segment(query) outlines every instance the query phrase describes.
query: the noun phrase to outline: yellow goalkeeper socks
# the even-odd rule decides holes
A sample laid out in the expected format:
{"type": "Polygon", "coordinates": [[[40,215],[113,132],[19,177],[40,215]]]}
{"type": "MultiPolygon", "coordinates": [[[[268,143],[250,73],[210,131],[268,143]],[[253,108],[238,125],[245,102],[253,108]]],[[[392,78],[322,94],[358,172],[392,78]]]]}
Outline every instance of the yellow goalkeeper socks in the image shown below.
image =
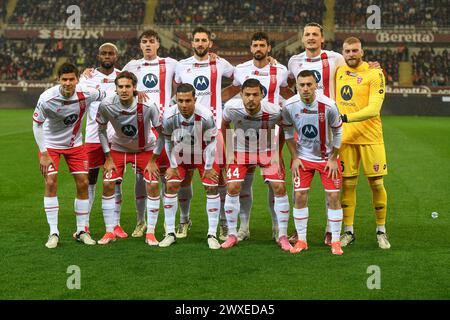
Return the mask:
{"type": "Polygon", "coordinates": [[[373,198],[373,206],[375,210],[376,216],[376,222],[378,226],[384,226],[386,222],[387,202],[387,194],[383,182],[383,178],[376,179],[369,179],[369,184],[372,190],[373,198]]]}
{"type": "Polygon", "coordinates": [[[347,231],[350,229],[347,227],[352,227],[354,222],[354,218],[356,203],[356,193],[357,177],[343,177],[342,192],[341,202],[343,210],[343,216],[345,231],[347,231]]]}

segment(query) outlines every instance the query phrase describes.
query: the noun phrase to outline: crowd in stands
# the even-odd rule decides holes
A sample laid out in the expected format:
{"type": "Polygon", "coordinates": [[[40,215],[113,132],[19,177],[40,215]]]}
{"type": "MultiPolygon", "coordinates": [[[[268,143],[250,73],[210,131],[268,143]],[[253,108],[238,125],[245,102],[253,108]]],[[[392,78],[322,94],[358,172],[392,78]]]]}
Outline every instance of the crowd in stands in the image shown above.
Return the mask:
{"type": "MultiPolygon", "coordinates": [[[[67,57],[69,61],[77,65],[81,71],[87,67],[98,67],[97,57],[99,44],[103,42],[95,39],[57,40],[45,40],[27,39],[22,41],[16,40],[6,40],[0,36],[0,80],[49,80],[53,73],[58,58],[63,57],[67,57]]],[[[112,41],[117,45],[119,52],[119,59],[115,67],[120,69],[128,62],[132,59],[141,59],[142,53],[138,44],[137,39],[123,39],[118,41],[112,41]]],[[[186,52],[178,47],[165,48],[161,46],[157,54],[161,57],[165,57],[169,56],[178,60],[184,59],[190,55],[190,52],[186,52]]]]}
{"type": "Polygon", "coordinates": [[[40,47],[35,39],[28,39],[25,41],[7,41],[2,37],[0,37],[0,80],[43,80],[47,78],[52,74],[57,58],[57,53],[55,49],[45,45],[40,47]]]}
{"type": "Polygon", "coordinates": [[[146,0],[132,0],[113,2],[106,0],[84,1],[62,0],[49,0],[45,1],[35,0],[18,0],[13,14],[9,20],[9,23],[22,25],[43,24],[49,24],[64,25],[73,12],[68,13],[67,8],[72,5],[77,5],[80,9],[80,18],[81,26],[90,25],[115,25],[119,24],[128,25],[132,25],[143,24],[146,5],[146,0]]]}
{"type": "Polygon", "coordinates": [[[413,84],[416,85],[441,86],[446,85],[450,85],[450,61],[448,51],[447,49],[443,50],[440,54],[436,53],[432,48],[419,49],[418,53],[414,52],[410,56],[413,69],[413,84]]]}
{"type": "Polygon", "coordinates": [[[7,1],[3,0],[0,0],[0,23],[4,23],[6,19],[7,11],[7,1]]]}
{"type": "Polygon", "coordinates": [[[380,0],[376,1],[370,0],[357,0],[353,1],[343,0],[336,0],[335,5],[335,24],[340,27],[366,27],[366,20],[371,14],[366,13],[367,7],[371,5],[378,5],[380,8],[382,26],[403,27],[429,27],[450,26],[450,9],[448,0],[399,0],[395,1],[387,0],[380,0]]]}
{"type": "Polygon", "coordinates": [[[167,0],[165,1],[159,1],[155,14],[155,22],[159,24],[184,25],[195,23],[225,25],[300,25],[311,21],[315,21],[321,23],[326,10],[323,0],[289,0],[291,1],[277,0],[268,1],[262,0],[229,0],[225,1],[215,0],[193,0],[189,1],[181,0],[167,0]]]}

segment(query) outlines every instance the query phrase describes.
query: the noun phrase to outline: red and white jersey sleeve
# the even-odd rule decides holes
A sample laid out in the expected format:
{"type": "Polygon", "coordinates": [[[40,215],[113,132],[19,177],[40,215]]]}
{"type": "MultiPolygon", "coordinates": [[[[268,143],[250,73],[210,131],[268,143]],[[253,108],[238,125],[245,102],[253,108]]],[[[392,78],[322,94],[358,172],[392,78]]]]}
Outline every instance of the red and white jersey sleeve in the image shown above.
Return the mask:
{"type": "Polygon", "coordinates": [[[83,119],[89,107],[93,102],[102,100],[105,96],[105,92],[97,89],[87,88],[77,84],[74,95],[68,98],[63,97],[60,92],[60,86],[58,85],[47,90],[41,95],[39,99],[33,115],[33,120],[38,123],[43,123],[46,146],[46,148],[61,149],[66,149],[82,145],[82,132],[81,128],[83,119]]]}
{"type": "Polygon", "coordinates": [[[196,150],[202,154],[208,142],[217,135],[217,128],[211,110],[207,107],[196,102],[194,113],[188,120],[181,113],[177,105],[174,105],[166,109],[163,116],[162,125],[162,131],[165,137],[173,141],[175,146],[182,144],[184,145],[182,150],[191,150],[194,154],[196,150]]]}
{"type": "MultiPolygon", "coordinates": [[[[316,162],[321,162],[326,161],[332,152],[333,144],[333,137],[332,128],[340,128],[342,124],[336,104],[334,101],[323,95],[318,95],[313,103],[309,104],[302,102],[298,95],[296,95],[287,100],[284,105],[282,111],[282,124],[285,129],[293,126],[298,133],[297,148],[297,154],[299,158],[309,161],[316,162]]],[[[293,138],[292,136],[287,135],[286,139],[293,138]]]]}
{"type": "Polygon", "coordinates": [[[222,81],[222,77],[226,77],[230,78],[233,76],[234,68],[228,61],[222,58],[219,58],[214,61],[210,61],[210,59],[204,61],[200,61],[192,57],[180,61],[176,71],[175,80],[178,83],[188,83],[194,86],[196,92],[197,102],[205,106],[210,106],[215,121],[218,126],[220,126],[222,118],[222,99],[221,95],[222,81]]]}
{"type": "Polygon", "coordinates": [[[287,87],[288,72],[286,67],[282,64],[272,65],[268,64],[263,68],[257,68],[254,64],[252,59],[235,67],[233,83],[234,86],[241,86],[246,80],[250,78],[259,80],[263,87],[264,100],[278,105],[280,102],[280,87],[287,87]]]}
{"type": "Polygon", "coordinates": [[[154,103],[138,103],[136,96],[131,106],[127,107],[123,106],[117,94],[115,95],[106,97],[100,104],[97,115],[96,120],[99,124],[104,125],[110,122],[114,130],[111,142],[111,149],[116,151],[133,153],[152,150],[156,147],[156,138],[151,128],[161,126],[159,107],[154,103]]]}
{"type": "MultiPolygon", "coordinates": [[[[106,75],[95,69],[93,73],[91,78],[87,78],[82,75],[79,83],[84,86],[109,92],[114,93],[116,88],[114,83],[116,76],[120,73],[120,69],[115,69],[110,75],[106,75]]],[[[98,135],[98,126],[96,120],[97,111],[100,104],[100,101],[93,101],[89,107],[89,111],[87,113],[86,127],[85,140],[86,143],[100,143],[98,135]]],[[[112,124],[108,124],[107,130],[108,138],[111,139],[114,131],[111,125],[112,124]]]]}
{"type": "Polygon", "coordinates": [[[147,94],[151,103],[155,103],[159,106],[161,114],[164,110],[164,109],[170,105],[170,100],[172,96],[172,82],[174,78],[176,67],[178,63],[175,59],[158,57],[150,61],[144,59],[132,60],[125,65],[124,70],[134,73],[138,79],[137,90],[144,92],[147,94]]]}
{"type": "Polygon", "coordinates": [[[342,55],[334,51],[322,50],[320,54],[313,58],[308,58],[305,52],[292,56],[288,62],[289,78],[297,79],[299,73],[304,70],[309,70],[314,73],[318,87],[318,93],[333,99],[335,98],[335,74],[338,67],[345,64],[345,61],[342,55]]]}
{"type": "Polygon", "coordinates": [[[273,150],[277,147],[274,140],[276,137],[276,125],[280,124],[281,120],[281,107],[267,101],[261,101],[261,110],[256,114],[252,116],[248,114],[243,103],[242,99],[234,99],[229,101],[225,105],[223,119],[229,123],[233,123],[234,127],[234,150],[240,152],[248,152],[252,153],[273,150]]]}

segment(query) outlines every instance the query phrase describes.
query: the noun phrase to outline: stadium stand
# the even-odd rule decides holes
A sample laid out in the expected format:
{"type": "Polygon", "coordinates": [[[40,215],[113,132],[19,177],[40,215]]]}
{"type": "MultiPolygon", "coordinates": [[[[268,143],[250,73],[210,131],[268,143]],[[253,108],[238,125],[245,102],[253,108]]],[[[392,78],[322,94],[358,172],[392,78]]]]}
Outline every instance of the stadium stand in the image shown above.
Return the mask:
{"type": "Polygon", "coordinates": [[[252,0],[230,0],[226,1],[212,0],[195,0],[191,1],[177,0],[168,0],[166,1],[160,1],[156,9],[155,22],[159,24],[172,25],[184,25],[196,23],[224,25],[229,24],[262,25],[296,25],[305,23],[305,21],[313,21],[322,22],[324,13],[326,9],[323,1],[305,0],[294,0],[288,1],[276,0],[272,1],[252,0]]]}
{"type": "MultiPolygon", "coordinates": [[[[116,24],[137,25],[142,24],[144,19],[146,1],[142,0],[132,0],[120,2],[114,2],[114,4],[107,0],[97,0],[95,1],[82,1],[75,3],[80,7],[81,13],[81,21],[82,25],[112,25],[116,24]]],[[[68,16],[66,10],[68,6],[75,4],[73,0],[51,0],[47,1],[31,0],[19,0],[12,16],[8,22],[21,25],[46,24],[51,24],[60,25],[65,24],[68,16]]]]}
{"type": "Polygon", "coordinates": [[[335,10],[335,24],[339,27],[366,27],[366,8],[370,5],[375,4],[380,7],[382,16],[381,20],[384,27],[389,26],[404,28],[417,26],[424,27],[438,27],[450,25],[449,0],[430,0],[426,1],[416,0],[400,0],[396,1],[382,0],[375,2],[371,0],[358,0],[354,1],[342,0],[336,0],[334,8],[335,10]]]}
{"type": "Polygon", "coordinates": [[[425,48],[411,54],[411,60],[413,68],[413,85],[421,85],[442,86],[450,84],[450,64],[448,50],[444,49],[441,53],[436,53],[433,48],[425,48]]]}

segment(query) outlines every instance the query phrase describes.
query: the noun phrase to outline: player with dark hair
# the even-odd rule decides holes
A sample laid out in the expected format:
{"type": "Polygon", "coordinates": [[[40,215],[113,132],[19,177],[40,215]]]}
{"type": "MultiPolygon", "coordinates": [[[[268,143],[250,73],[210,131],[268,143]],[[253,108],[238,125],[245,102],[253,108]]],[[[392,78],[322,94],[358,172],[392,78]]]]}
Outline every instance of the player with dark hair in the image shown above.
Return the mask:
{"type": "Polygon", "coordinates": [[[105,96],[105,92],[97,89],[84,88],[78,84],[79,71],[74,64],[64,63],[58,68],[58,85],[48,89],[40,96],[33,115],[33,131],[36,142],[39,148],[39,155],[40,169],[45,181],[44,206],[50,228],[50,235],[46,244],[47,248],[56,248],[59,241],[58,218],[59,205],[57,195],[57,179],[60,157],[64,156],[68,165],[69,169],[75,180],[77,192],[74,205],[74,209],[76,217],[77,229],[75,237],[77,241],[90,245],[96,244],[85,228],[89,210],[88,182],[88,157],[82,141],[82,121],[92,102],[102,100],[105,96]]]}
{"type": "Polygon", "coordinates": [[[224,135],[224,139],[227,143],[227,155],[232,151],[231,161],[227,160],[227,193],[225,203],[225,210],[228,227],[228,239],[222,244],[222,248],[231,248],[238,243],[237,218],[240,211],[240,203],[239,196],[242,184],[249,168],[257,165],[261,167],[265,182],[273,189],[275,197],[274,202],[279,235],[278,242],[283,251],[287,251],[291,249],[287,236],[287,231],[289,215],[289,202],[285,187],[285,178],[284,167],[280,164],[278,142],[274,127],[281,121],[281,109],[279,105],[263,100],[263,87],[259,80],[251,78],[243,82],[241,89],[241,99],[235,99],[228,101],[225,105],[222,123],[222,131],[224,135]],[[234,124],[234,133],[230,128],[230,124],[234,124]],[[235,147],[229,151],[231,145],[235,147]],[[228,140],[233,138],[233,142],[228,140]]]}
{"type": "Polygon", "coordinates": [[[319,171],[325,191],[328,205],[327,213],[329,226],[331,234],[331,250],[333,254],[339,255],[343,254],[339,240],[343,215],[339,197],[339,193],[341,185],[341,176],[338,156],[342,135],[342,122],[335,102],[325,96],[316,93],[317,84],[313,71],[304,70],[298,73],[297,82],[298,94],[287,101],[283,107],[283,125],[287,144],[291,157],[291,169],[294,187],[294,220],[298,238],[291,252],[298,253],[308,249],[307,238],[307,224],[309,216],[308,203],[308,193],[315,171],[319,171]],[[294,129],[298,135],[297,141],[294,140],[294,129]]]}
{"type": "Polygon", "coordinates": [[[114,232],[115,223],[114,218],[114,210],[115,206],[114,191],[116,180],[123,180],[123,174],[127,163],[131,163],[136,171],[142,173],[146,182],[147,204],[147,226],[146,243],[152,246],[158,245],[155,235],[155,230],[158,214],[160,201],[158,187],[158,178],[148,173],[150,160],[153,150],[157,144],[157,139],[152,129],[160,130],[160,119],[159,106],[155,103],[143,103],[136,96],[137,77],[132,73],[124,70],[115,79],[117,93],[104,99],[99,106],[96,120],[99,124],[98,133],[105,156],[102,205],[103,213],[106,229],[106,233],[98,243],[103,245],[115,240],[116,236],[114,232]],[[106,128],[109,121],[114,129],[114,134],[109,142],[106,128]]]}
{"type": "MultiPolygon", "coordinates": [[[[164,205],[166,232],[166,237],[159,243],[160,247],[167,247],[176,242],[177,237],[175,233],[175,219],[178,203],[178,193],[182,182],[186,177],[187,172],[198,169],[207,195],[206,208],[208,219],[208,225],[207,242],[210,249],[220,249],[220,245],[216,237],[217,227],[219,221],[220,199],[218,192],[218,185],[220,169],[219,165],[215,162],[217,129],[212,112],[209,107],[198,103],[195,94],[195,90],[192,85],[185,83],[178,86],[176,96],[177,104],[165,110],[162,122],[166,150],[171,165],[166,171],[166,188],[164,198],[164,205]]],[[[154,165],[157,160],[158,156],[156,152],[151,159],[154,165]]],[[[151,166],[157,170],[157,165],[151,166]]]]}

